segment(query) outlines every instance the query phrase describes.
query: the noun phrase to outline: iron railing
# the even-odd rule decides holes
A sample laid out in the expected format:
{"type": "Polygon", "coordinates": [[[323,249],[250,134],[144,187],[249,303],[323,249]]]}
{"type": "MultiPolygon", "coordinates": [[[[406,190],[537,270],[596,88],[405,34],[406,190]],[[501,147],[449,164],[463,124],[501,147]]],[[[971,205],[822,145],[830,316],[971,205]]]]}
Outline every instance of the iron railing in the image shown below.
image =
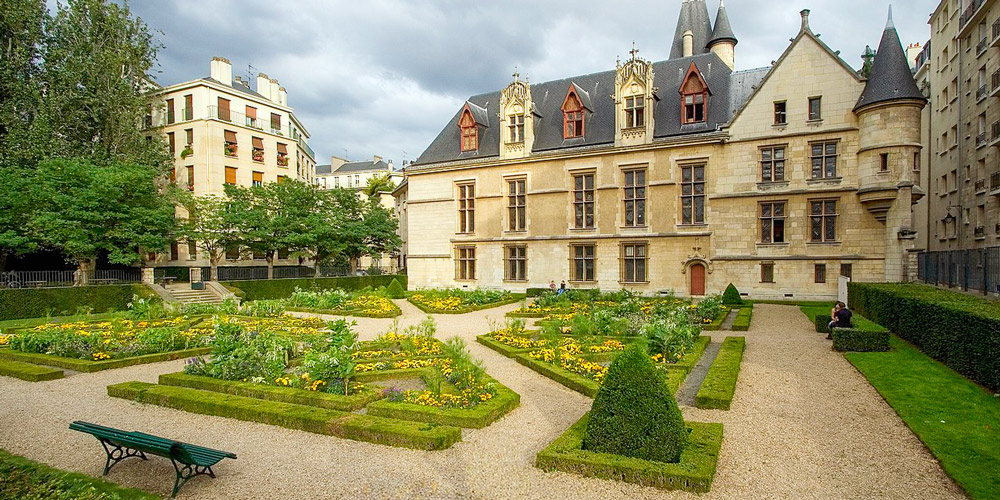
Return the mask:
{"type": "Polygon", "coordinates": [[[978,42],[976,49],[977,56],[982,54],[986,49],[989,45],[989,39],[985,37],[978,42]]]}
{"type": "Polygon", "coordinates": [[[976,136],[976,146],[978,147],[982,147],[986,145],[987,141],[987,134],[984,130],[976,136]]]}
{"type": "Polygon", "coordinates": [[[923,252],[918,255],[918,279],[925,283],[978,291],[985,293],[1000,293],[1000,246],[976,249],[923,252]]]}
{"type": "MultiPolygon", "coordinates": [[[[352,275],[349,267],[333,266],[322,266],[317,276],[315,268],[302,266],[274,266],[273,279],[329,277],[379,275],[395,273],[399,270],[392,266],[378,266],[366,268],[357,268],[352,275]]],[[[231,281],[262,280],[267,279],[267,268],[263,266],[241,266],[239,267],[218,267],[218,276],[220,281],[231,281]]],[[[207,279],[209,275],[208,268],[203,268],[202,273],[203,279],[207,279]]]]}
{"type": "Polygon", "coordinates": [[[281,129],[280,126],[274,127],[277,122],[267,122],[259,118],[250,117],[243,113],[230,109],[228,110],[220,108],[216,105],[210,105],[208,108],[208,116],[211,118],[244,126],[268,132],[275,135],[283,136],[290,135],[290,133],[281,129]]]}
{"type": "Polygon", "coordinates": [[[971,19],[975,17],[979,10],[987,0],[972,0],[966,9],[962,13],[959,22],[959,30],[962,30],[971,19]]]}
{"type": "Polygon", "coordinates": [[[978,179],[975,181],[974,188],[975,192],[978,193],[985,192],[986,188],[986,179],[978,179]]]}
{"type": "Polygon", "coordinates": [[[984,82],[977,90],[976,94],[977,100],[981,100],[985,98],[988,94],[988,85],[984,82]]]}
{"type": "Polygon", "coordinates": [[[141,270],[137,268],[106,270],[90,270],[83,275],[74,270],[11,271],[0,274],[0,288],[31,288],[118,284],[141,282],[141,270]]]}
{"type": "Polygon", "coordinates": [[[990,191],[993,192],[1000,191],[1000,171],[991,174],[990,181],[990,191]]]}

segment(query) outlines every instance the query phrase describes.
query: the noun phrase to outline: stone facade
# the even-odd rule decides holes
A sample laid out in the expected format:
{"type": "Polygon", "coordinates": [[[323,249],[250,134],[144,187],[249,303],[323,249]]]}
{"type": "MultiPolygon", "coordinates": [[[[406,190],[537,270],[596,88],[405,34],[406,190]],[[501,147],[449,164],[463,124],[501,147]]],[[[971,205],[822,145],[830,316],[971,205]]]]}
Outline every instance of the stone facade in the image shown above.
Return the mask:
{"type": "MultiPolygon", "coordinates": [[[[903,280],[910,241],[898,235],[910,227],[912,157],[919,149],[921,102],[879,104],[854,111],[867,82],[810,32],[806,10],[800,31],[773,67],[732,73],[727,84],[731,109],[717,127],[684,133],[690,125],[680,124],[680,133],[653,135],[665,125],[661,113],[654,128],[652,117],[638,131],[628,128],[621,102],[629,95],[644,95],[649,102],[678,98],[678,88],[653,87],[652,67],[634,57],[616,69],[614,143],[531,151],[521,158],[507,155],[428,161],[422,159],[437,154],[447,130],[407,172],[408,279],[411,287],[502,288],[519,291],[565,280],[571,288],[631,289],[650,295],[670,291],[686,296],[720,292],[731,282],[753,299],[835,299],[840,272],[869,280],[903,280]],[[593,227],[577,228],[579,175],[593,175],[593,227]],[[644,172],[644,222],[629,224],[630,172],[644,172]],[[704,217],[687,216],[688,192],[704,191],[704,217]],[[764,177],[763,161],[773,157],[780,148],[784,175],[764,177]],[[517,180],[524,180],[524,227],[511,223],[518,216],[517,180]],[[474,205],[474,228],[462,227],[469,201],[474,205]],[[465,268],[469,249],[474,250],[474,276],[465,268]],[[740,103],[738,86],[742,80],[752,81],[740,103]],[[474,185],[474,200],[465,200],[463,186],[474,185]],[[819,146],[821,167],[817,176],[812,163],[819,146]],[[881,170],[881,154],[888,154],[889,170],[881,170]],[[698,168],[704,168],[704,188],[697,183],[698,168]],[[781,204],[780,216],[772,217],[775,203],[781,204]],[[641,279],[635,279],[637,265],[644,269],[641,279]],[[777,113],[779,102],[784,108],[783,120],[777,113]],[[576,276],[582,261],[584,280],[576,276]],[[592,261],[593,279],[585,271],[592,261]]],[[[692,58],[690,64],[707,84],[709,113],[723,91],[708,71],[729,66],[712,52],[710,60],[692,58]]],[[[494,127],[509,123],[502,112],[494,127]]],[[[680,82],[682,89],[689,84],[690,71],[680,82]]],[[[688,57],[675,66],[688,69],[688,57]]]]}

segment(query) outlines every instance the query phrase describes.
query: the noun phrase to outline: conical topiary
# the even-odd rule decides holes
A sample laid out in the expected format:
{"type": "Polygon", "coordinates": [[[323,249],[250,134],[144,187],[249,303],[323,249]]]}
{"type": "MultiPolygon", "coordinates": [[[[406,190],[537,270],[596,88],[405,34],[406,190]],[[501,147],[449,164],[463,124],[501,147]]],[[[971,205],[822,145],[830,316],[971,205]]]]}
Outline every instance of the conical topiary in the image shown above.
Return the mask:
{"type": "Polygon", "coordinates": [[[394,278],[389,285],[386,292],[389,298],[396,299],[400,299],[404,298],[404,291],[401,285],[398,280],[394,278]]]}
{"type": "Polygon", "coordinates": [[[688,432],[674,397],[668,388],[665,374],[657,369],[641,345],[633,344],[612,363],[593,403],[582,448],[590,451],[614,454],[663,462],[678,462],[681,454],[688,442],[688,432]]]}
{"type": "Polygon", "coordinates": [[[728,305],[742,305],[743,301],[738,290],[734,285],[735,284],[730,283],[725,290],[722,299],[723,304],[728,305]]]}

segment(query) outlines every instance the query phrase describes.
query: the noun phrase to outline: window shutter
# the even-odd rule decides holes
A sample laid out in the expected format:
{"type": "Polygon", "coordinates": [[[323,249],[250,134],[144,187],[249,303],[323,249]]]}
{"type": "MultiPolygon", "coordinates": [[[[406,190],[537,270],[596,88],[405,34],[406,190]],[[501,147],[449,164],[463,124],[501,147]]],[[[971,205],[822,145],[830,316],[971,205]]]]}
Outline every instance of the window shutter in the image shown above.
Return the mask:
{"type": "Polygon", "coordinates": [[[230,101],[219,96],[218,101],[218,118],[226,121],[230,121],[230,101]]]}
{"type": "Polygon", "coordinates": [[[287,154],[287,151],[286,144],[281,143],[277,143],[277,149],[278,153],[283,154],[287,154]]]}
{"type": "Polygon", "coordinates": [[[237,169],[234,167],[226,167],[225,176],[225,183],[235,185],[237,181],[236,182],[237,176],[237,169]]]}
{"type": "Polygon", "coordinates": [[[281,117],[280,115],[275,113],[271,113],[271,128],[280,131],[281,127],[281,117]]]}
{"type": "Polygon", "coordinates": [[[237,132],[233,131],[226,130],[225,133],[225,141],[231,143],[235,143],[237,142],[236,133],[237,132]]]}
{"type": "Polygon", "coordinates": [[[254,137],[252,137],[252,141],[253,147],[259,149],[263,149],[264,147],[262,138],[254,137]]]}
{"type": "Polygon", "coordinates": [[[246,106],[246,115],[249,120],[256,120],[257,116],[256,111],[258,110],[254,107],[250,106],[246,106]]]}
{"type": "Polygon", "coordinates": [[[254,171],[253,174],[253,182],[258,183],[262,182],[262,177],[263,173],[261,172],[254,171]]]}

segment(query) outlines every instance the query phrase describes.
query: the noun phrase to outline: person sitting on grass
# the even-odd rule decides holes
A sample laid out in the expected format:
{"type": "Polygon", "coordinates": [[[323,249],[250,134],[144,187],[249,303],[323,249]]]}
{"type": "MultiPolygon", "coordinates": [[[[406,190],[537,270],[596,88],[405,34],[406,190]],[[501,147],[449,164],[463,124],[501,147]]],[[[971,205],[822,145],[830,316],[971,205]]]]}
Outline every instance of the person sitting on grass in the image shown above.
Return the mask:
{"type": "Polygon", "coordinates": [[[838,301],[835,306],[831,314],[832,321],[828,324],[828,328],[831,332],[827,338],[832,338],[832,330],[835,328],[852,328],[853,326],[852,319],[853,313],[849,310],[844,302],[838,301]]]}

